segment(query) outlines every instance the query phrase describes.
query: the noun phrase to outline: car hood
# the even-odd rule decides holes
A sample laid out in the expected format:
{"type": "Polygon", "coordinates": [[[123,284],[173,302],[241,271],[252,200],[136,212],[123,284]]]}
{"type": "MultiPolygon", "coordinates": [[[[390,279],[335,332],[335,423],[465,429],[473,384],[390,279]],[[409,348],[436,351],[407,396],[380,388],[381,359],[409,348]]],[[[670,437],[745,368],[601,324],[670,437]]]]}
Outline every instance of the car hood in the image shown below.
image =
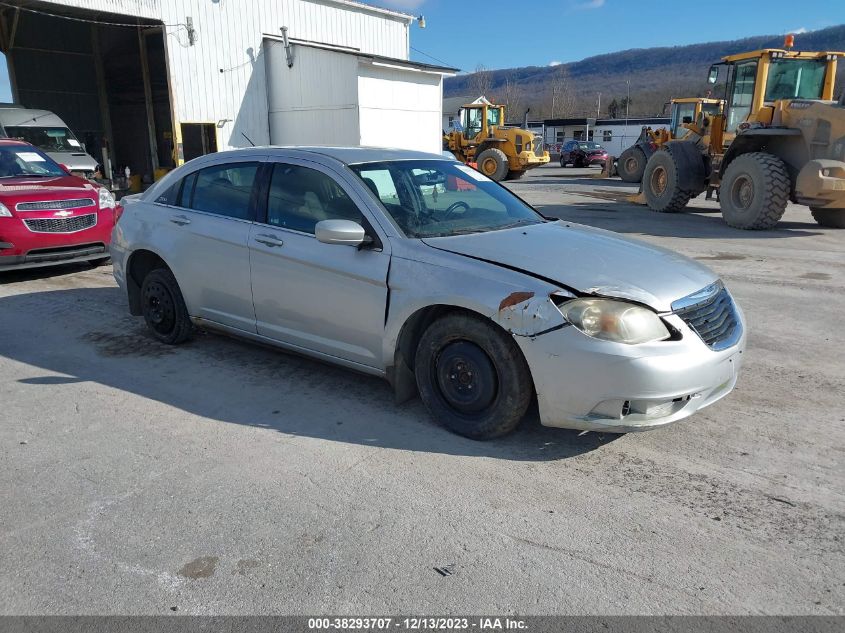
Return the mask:
{"type": "Polygon", "coordinates": [[[46,178],[28,178],[24,177],[0,178],[0,201],[7,201],[11,199],[15,201],[21,201],[33,199],[58,199],[68,196],[72,198],[82,197],[86,194],[96,199],[97,189],[94,185],[78,177],[69,175],[46,178]]]}
{"type": "Polygon", "coordinates": [[[576,224],[557,221],[511,229],[451,237],[424,238],[423,243],[438,249],[487,261],[549,280],[582,294],[630,299],[647,305],[660,312],[670,311],[672,302],[695,292],[713,283],[718,278],[710,269],[673,251],[621,236],[612,232],[576,224]]]}

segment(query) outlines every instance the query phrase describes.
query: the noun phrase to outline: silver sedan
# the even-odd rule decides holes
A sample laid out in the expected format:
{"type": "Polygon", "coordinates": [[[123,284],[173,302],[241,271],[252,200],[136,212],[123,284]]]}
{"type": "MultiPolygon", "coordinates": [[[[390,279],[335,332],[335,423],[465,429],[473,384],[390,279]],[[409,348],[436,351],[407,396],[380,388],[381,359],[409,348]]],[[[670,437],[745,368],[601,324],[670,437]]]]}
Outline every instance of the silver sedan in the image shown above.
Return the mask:
{"type": "Polygon", "coordinates": [[[383,148],[250,148],[204,156],[172,172],[141,196],[128,200],[111,242],[115,278],[127,294],[130,313],[144,317],[153,335],[168,345],[187,341],[194,327],[223,331],[387,378],[400,402],[419,395],[435,419],[457,433],[477,439],[493,438],[514,430],[535,398],[544,426],[622,432],[652,428],[680,420],[728,394],[735,385],[745,344],[744,319],[733,297],[711,270],[685,257],[613,233],[546,218],[504,188],[466,166],[439,155],[383,148]]]}

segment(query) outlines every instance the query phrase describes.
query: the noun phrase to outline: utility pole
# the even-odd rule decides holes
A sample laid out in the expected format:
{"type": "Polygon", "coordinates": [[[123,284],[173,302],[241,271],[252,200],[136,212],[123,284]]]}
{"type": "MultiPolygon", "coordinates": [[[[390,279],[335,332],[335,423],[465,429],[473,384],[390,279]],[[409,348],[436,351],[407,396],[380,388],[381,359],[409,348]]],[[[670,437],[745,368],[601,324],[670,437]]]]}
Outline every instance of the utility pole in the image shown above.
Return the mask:
{"type": "Polygon", "coordinates": [[[601,92],[598,93],[597,110],[597,118],[600,118],[601,114],[601,92]]]}
{"type": "Polygon", "coordinates": [[[627,92],[626,99],[626,106],[625,127],[625,131],[623,135],[623,145],[627,145],[628,127],[629,112],[630,98],[630,80],[626,79],[627,92]]]}

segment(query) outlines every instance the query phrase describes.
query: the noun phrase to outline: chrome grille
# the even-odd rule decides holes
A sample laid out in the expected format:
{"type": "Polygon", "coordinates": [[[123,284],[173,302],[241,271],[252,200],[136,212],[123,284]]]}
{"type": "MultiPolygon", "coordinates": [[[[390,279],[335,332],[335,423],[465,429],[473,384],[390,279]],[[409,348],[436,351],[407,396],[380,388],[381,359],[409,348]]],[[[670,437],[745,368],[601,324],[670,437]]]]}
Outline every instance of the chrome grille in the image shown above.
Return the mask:
{"type": "Polygon", "coordinates": [[[30,231],[40,233],[73,233],[88,229],[96,225],[97,221],[97,214],[88,214],[73,217],[63,218],[25,219],[24,222],[30,231]]]}
{"type": "Polygon", "coordinates": [[[30,211],[53,210],[71,209],[82,208],[90,206],[94,206],[95,202],[90,198],[82,199],[59,200],[51,201],[23,202],[16,204],[16,211],[30,211]]]}
{"type": "Polygon", "coordinates": [[[741,326],[735,305],[728,291],[724,287],[720,281],[698,292],[672,304],[673,312],[682,319],[712,349],[718,351],[730,347],[739,340],[741,333],[741,326]]]}

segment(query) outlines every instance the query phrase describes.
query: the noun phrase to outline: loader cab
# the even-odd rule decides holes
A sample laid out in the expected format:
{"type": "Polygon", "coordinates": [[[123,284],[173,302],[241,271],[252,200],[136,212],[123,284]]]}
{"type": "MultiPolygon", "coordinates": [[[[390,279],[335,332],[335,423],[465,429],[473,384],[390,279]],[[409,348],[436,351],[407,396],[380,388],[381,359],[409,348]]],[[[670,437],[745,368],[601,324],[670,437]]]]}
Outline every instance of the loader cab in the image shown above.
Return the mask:
{"type": "Polygon", "coordinates": [[[693,124],[703,127],[704,119],[711,119],[722,112],[722,100],[705,98],[683,98],[671,100],[671,115],[670,130],[672,138],[681,138],[688,132],[682,125],[693,124]]]}
{"type": "Polygon", "coordinates": [[[462,110],[462,124],[464,128],[464,134],[467,139],[473,139],[479,136],[486,137],[491,135],[490,129],[494,126],[502,126],[504,118],[504,106],[490,105],[485,103],[481,104],[473,104],[464,106],[462,110]]]}
{"type": "Polygon", "coordinates": [[[817,100],[833,100],[834,83],[838,57],[844,54],[837,52],[800,52],[791,50],[793,40],[788,36],[784,49],[766,49],[724,57],[722,62],[711,67],[709,81],[714,84],[723,70],[727,72],[725,118],[724,131],[733,134],[743,122],[772,123],[776,102],[782,100],[802,99],[817,100]]]}

